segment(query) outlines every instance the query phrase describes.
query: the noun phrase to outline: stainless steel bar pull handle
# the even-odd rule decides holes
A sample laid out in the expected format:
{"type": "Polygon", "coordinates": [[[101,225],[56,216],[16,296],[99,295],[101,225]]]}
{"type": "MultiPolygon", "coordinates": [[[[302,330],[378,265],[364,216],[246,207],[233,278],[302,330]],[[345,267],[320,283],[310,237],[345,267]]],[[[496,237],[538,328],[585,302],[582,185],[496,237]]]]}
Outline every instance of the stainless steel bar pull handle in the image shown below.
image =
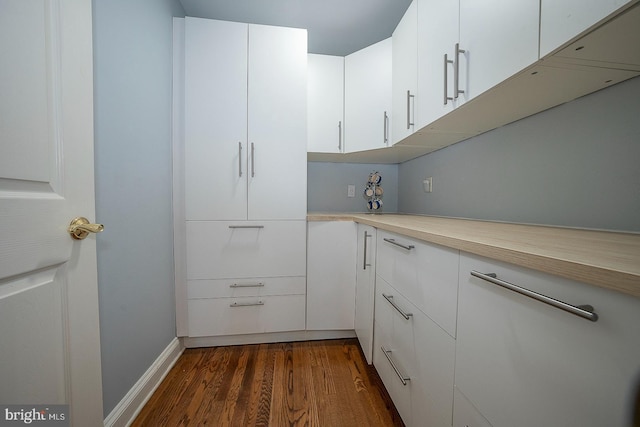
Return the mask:
{"type": "Polygon", "coordinates": [[[585,305],[575,306],[564,302],[513,284],[497,278],[496,273],[481,273],[477,271],[471,271],[471,275],[520,294],[560,309],[593,322],[598,321],[598,316],[594,311],[593,305],[585,305]]]}
{"type": "Polygon", "coordinates": [[[383,238],[384,241],[400,247],[404,249],[409,250],[413,249],[416,247],[413,245],[404,245],[397,242],[393,239],[383,238]]]}
{"type": "Polygon", "coordinates": [[[388,120],[388,116],[387,111],[384,111],[383,122],[383,145],[388,146],[388,120]]]}
{"type": "Polygon", "coordinates": [[[453,97],[448,97],[448,64],[453,63],[454,61],[448,59],[448,55],[444,53],[444,105],[447,105],[448,101],[453,101],[453,97]]]}
{"type": "Polygon", "coordinates": [[[342,151],[342,123],[340,120],[338,123],[338,129],[339,137],[338,142],[339,140],[338,149],[341,153],[342,151]]]}
{"type": "Polygon", "coordinates": [[[254,177],[255,175],[255,147],[254,143],[251,143],[251,176],[254,177]]]}
{"type": "Polygon", "coordinates": [[[414,96],[415,95],[411,95],[410,90],[407,90],[407,129],[411,129],[409,128],[415,124],[411,121],[411,100],[414,96]]]}
{"type": "Polygon", "coordinates": [[[243,172],[242,171],[242,144],[240,141],[238,144],[238,150],[239,168],[239,177],[242,177],[243,172]]]}
{"type": "Polygon", "coordinates": [[[265,286],[263,282],[259,282],[257,283],[234,283],[229,286],[231,288],[242,288],[259,287],[263,287],[265,286]]]}
{"type": "Polygon", "coordinates": [[[393,352],[390,350],[386,350],[383,345],[382,347],[381,345],[381,349],[383,353],[392,367],[398,377],[403,385],[406,386],[408,381],[411,379],[407,376],[401,373],[401,372],[395,363],[391,358],[390,355],[393,352]]]}
{"type": "Polygon", "coordinates": [[[230,303],[230,307],[245,307],[256,306],[260,306],[265,304],[264,301],[260,300],[259,301],[248,303],[241,303],[235,302],[231,304],[230,303]]]}
{"type": "Polygon", "coordinates": [[[228,228],[231,229],[262,229],[265,227],[262,225],[229,225],[228,228]]]}
{"type": "Polygon", "coordinates": [[[466,51],[459,48],[459,43],[455,43],[455,53],[454,76],[454,98],[457,99],[459,94],[464,94],[465,92],[459,89],[459,73],[460,53],[465,53],[466,51]]]}
{"type": "Polygon", "coordinates": [[[382,295],[406,320],[408,320],[413,316],[412,313],[407,313],[398,306],[393,300],[393,295],[387,295],[383,293],[382,295]]]}
{"type": "Polygon", "coordinates": [[[369,267],[372,265],[368,263],[367,262],[367,239],[373,236],[371,234],[370,236],[366,230],[364,233],[364,248],[363,270],[366,270],[368,266],[369,267]]]}

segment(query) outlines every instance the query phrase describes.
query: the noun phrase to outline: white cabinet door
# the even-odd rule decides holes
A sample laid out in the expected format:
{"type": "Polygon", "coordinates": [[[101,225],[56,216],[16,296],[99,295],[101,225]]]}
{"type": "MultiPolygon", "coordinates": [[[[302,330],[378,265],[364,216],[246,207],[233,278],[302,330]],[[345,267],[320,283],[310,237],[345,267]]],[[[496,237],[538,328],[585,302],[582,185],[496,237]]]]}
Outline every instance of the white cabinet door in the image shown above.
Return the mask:
{"type": "Polygon", "coordinates": [[[373,338],[374,308],[376,264],[376,228],[362,224],[357,224],[357,231],[356,281],[355,310],[355,331],[368,364],[372,364],[373,338]]]}
{"type": "Polygon", "coordinates": [[[247,36],[248,26],[244,24],[186,17],[185,22],[185,206],[187,220],[222,220],[247,219],[247,172],[246,168],[247,140],[247,36]]]}
{"type": "Polygon", "coordinates": [[[638,376],[640,372],[640,341],[637,334],[640,321],[640,299],[620,293],[469,255],[462,254],[460,265],[460,286],[456,357],[456,385],[473,406],[495,427],[524,427],[557,426],[570,427],[629,426],[638,393],[638,376]],[[586,304],[592,305],[599,318],[593,322],[470,275],[473,270],[483,273],[495,273],[497,278],[576,306],[586,304]]]}
{"type": "Polygon", "coordinates": [[[249,161],[247,173],[249,181],[248,200],[248,219],[306,219],[306,164],[306,145],[307,129],[306,125],[307,85],[307,35],[306,30],[258,25],[249,25],[248,99],[248,148],[249,161]]]}
{"type": "Polygon", "coordinates": [[[415,121],[417,117],[416,111],[418,94],[417,81],[418,66],[417,61],[418,23],[417,0],[413,0],[393,33],[392,38],[392,92],[393,126],[392,132],[394,144],[410,135],[416,130],[415,121]]]}
{"type": "Polygon", "coordinates": [[[307,78],[308,82],[307,119],[308,130],[307,135],[307,152],[341,153],[343,149],[344,97],[344,57],[327,55],[308,54],[308,73],[307,78]]]}
{"type": "Polygon", "coordinates": [[[392,103],[392,40],[389,38],[347,56],[345,60],[345,119],[344,134],[345,152],[352,152],[386,147],[389,143],[390,134],[392,103]]]}
{"type": "Polygon", "coordinates": [[[466,100],[472,99],[532,64],[538,60],[539,32],[539,0],[490,0],[481,2],[474,0],[460,0],[460,48],[466,51],[460,57],[460,86],[466,100]]]}
{"type": "Polygon", "coordinates": [[[540,34],[540,57],[542,58],[614,12],[631,1],[628,0],[611,0],[607,1],[597,0],[564,0],[560,1],[550,0],[541,0],[540,34]]]}
{"type": "MultiPolygon", "coordinates": [[[[445,53],[448,60],[455,61],[455,45],[458,41],[459,31],[459,0],[416,0],[418,13],[418,32],[417,36],[418,44],[418,89],[420,96],[415,99],[417,114],[417,129],[424,127],[453,110],[458,100],[445,98],[454,98],[454,64],[445,62],[445,53]],[[447,74],[445,78],[445,69],[447,74]]],[[[463,98],[459,98],[461,102],[463,98]]]]}
{"type": "Polygon", "coordinates": [[[308,222],[307,271],[307,330],[354,330],[355,294],[356,225],[352,221],[328,221],[326,222],[308,222]]]}

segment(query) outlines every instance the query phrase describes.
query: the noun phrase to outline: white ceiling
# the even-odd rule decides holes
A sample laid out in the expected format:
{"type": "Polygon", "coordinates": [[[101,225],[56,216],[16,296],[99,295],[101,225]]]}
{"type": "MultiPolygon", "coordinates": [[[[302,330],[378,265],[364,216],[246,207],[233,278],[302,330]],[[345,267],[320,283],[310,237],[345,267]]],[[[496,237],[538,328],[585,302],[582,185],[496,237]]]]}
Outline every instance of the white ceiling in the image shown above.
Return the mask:
{"type": "Polygon", "coordinates": [[[317,53],[344,56],[389,37],[409,6],[412,0],[180,0],[185,10],[187,16],[299,28],[306,28],[308,32],[309,53],[317,53]]]}

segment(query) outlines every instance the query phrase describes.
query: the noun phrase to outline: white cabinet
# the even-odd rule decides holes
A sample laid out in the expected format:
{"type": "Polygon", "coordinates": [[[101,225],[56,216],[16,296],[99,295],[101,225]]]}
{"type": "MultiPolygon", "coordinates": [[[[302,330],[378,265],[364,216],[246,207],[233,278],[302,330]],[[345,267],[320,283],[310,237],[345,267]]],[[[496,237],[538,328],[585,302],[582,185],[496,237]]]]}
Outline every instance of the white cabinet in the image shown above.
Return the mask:
{"type": "Polygon", "coordinates": [[[308,223],[307,274],[307,330],[354,330],[354,323],[356,280],[356,224],[351,221],[314,221],[308,223]]]}
{"type": "Polygon", "coordinates": [[[417,0],[413,0],[392,35],[392,91],[393,123],[392,134],[394,143],[401,140],[410,135],[416,130],[415,121],[417,119],[416,108],[418,104],[415,97],[419,97],[417,80],[418,66],[417,62],[418,26],[417,0]]]}
{"type": "Polygon", "coordinates": [[[304,219],[306,215],[306,121],[307,65],[306,30],[271,27],[185,17],[185,192],[187,220],[292,219],[304,219]]]}
{"type": "Polygon", "coordinates": [[[368,364],[372,364],[374,311],[376,264],[376,228],[362,224],[357,224],[356,284],[355,307],[355,332],[368,364]]]}
{"type": "Polygon", "coordinates": [[[627,295],[463,253],[460,264],[460,282],[455,379],[456,387],[493,427],[576,426],[630,426],[638,391],[638,376],[640,372],[640,341],[637,334],[640,321],[640,300],[627,295]],[[596,323],[471,275],[471,271],[496,274],[496,278],[575,306],[591,305],[598,316],[596,323]]]}
{"type": "Polygon", "coordinates": [[[491,0],[480,2],[473,0],[460,0],[460,48],[466,51],[460,57],[460,84],[465,100],[474,98],[532,64],[538,60],[540,7],[539,0],[491,0]]]}
{"type": "Polygon", "coordinates": [[[388,38],[345,57],[345,112],[344,135],[345,152],[353,152],[387,147],[390,143],[391,129],[392,94],[391,90],[392,80],[392,39],[388,38]]]}
{"type": "Polygon", "coordinates": [[[344,97],[344,57],[318,54],[308,54],[308,76],[307,125],[308,125],[307,152],[336,153],[343,152],[344,97]]]}
{"type": "Polygon", "coordinates": [[[628,0],[612,0],[608,1],[596,0],[541,0],[540,32],[540,57],[542,58],[591,27],[617,10],[632,1],[628,0]]]}
{"type": "Polygon", "coordinates": [[[402,418],[407,426],[436,427],[452,425],[455,348],[455,340],[406,298],[394,287],[378,276],[376,284],[375,313],[375,328],[373,356],[374,364],[402,418]]]}

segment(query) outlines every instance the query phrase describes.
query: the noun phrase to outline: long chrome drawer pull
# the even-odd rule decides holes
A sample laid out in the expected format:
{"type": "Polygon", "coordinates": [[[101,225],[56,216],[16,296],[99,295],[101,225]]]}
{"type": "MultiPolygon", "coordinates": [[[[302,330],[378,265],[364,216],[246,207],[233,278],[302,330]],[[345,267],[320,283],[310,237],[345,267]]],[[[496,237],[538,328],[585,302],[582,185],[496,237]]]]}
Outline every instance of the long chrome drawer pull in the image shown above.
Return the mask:
{"type": "Polygon", "coordinates": [[[408,320],[413,316],[412,313],[408,313],[404,312],[398,305],[397,306],[393,300],[393,295],[387,295],[383,293],[382,295],[406,320],[408,320]]]}
{"type": "Polygon", "coordinates": [[[257,283],[248,283],[244,284],[234,283],[230,285],[230,288],[239,288],[258,287],[263,287],[265,286],[263,282],[259,282],[257,283]]]}
{"type": "Polygon", "coordinates": [[[251,303],[239,303],[235,302],[231,304],[230,303],[230,307],[240,307],[257,306],[261,306],[265,304],[264,301],[260,300],[259,301],[251,303]]]}
{"type": "Polygon", "coordinates": [[[402,383],[405,387],[407,384],[407,380],[408,382],[411,378],[407,376],[403,374],[402,374],[396,365],[393,361],[390,356],[391,350],[386,350],[383,345],[382,347],[381,345],[381,349],[383,353],[389,362],[402,383]]]}
{"type": "Polygon", "coordinates": [[[373,236],[371,234],[370,236],[366,230],[364,233],[364,249],[363,270],[367,270],[365,269],[369,266],[371,266],[371,264],[367,263],[367,239],[373,236]]]}
{"type": "Polygon", "coordinates": [[[231,229],[262,229],[265,227],[262,225],[229,225],[228,227],[231,229]]]}
{"type": "Polygon", "coordinates": [[[413,245],[405,245],[398,243],[393,239],[383,238],[383,240],[389,243],[393,244],[402,248],[408,250],[414,249],[416,247],[413,245]]]}
{"type": "Polygon", "coordinates": [[[530,290],[513,284],[497,278],[496,273],[488,273],[486,274],[475,271],[471,271],[471,275],[505,288],[531,298],[568,312],[596,323],[598,316],[594,311],[593,306],[585,305],[575,306],[564,302],[530,290]]]}

